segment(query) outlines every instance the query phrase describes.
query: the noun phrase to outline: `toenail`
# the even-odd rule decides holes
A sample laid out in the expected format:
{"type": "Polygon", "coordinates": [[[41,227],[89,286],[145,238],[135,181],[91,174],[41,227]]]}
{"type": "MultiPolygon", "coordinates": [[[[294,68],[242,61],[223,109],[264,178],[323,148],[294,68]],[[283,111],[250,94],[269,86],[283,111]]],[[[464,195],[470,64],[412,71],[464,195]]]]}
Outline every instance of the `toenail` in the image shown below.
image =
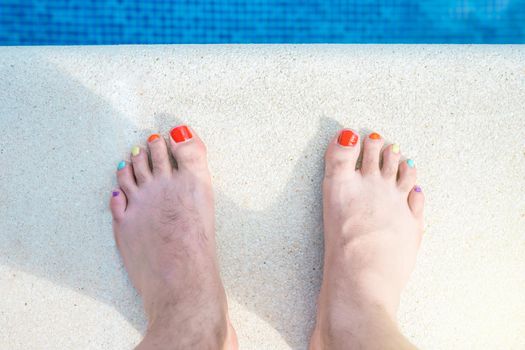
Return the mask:
{"type": "Polygon", "coordinates": [[[400,146],[397,144],[393,144],[392,147],[392,152],[396,154],[398,154],[400,150],[400,146]]]}
{"type": "Polygon", "coordinates": [[[160,135],[158,134],[153,134],[149,136],[147,140],[150,143],[160,138],[160,135]]]}
{"type": "Polygon", "coordinates": [[[343,146],[355,146],[355,145],[358,141],[359,137],[357,134],[350,130],[344,129],[346,130],[342,130],[340,134],[338,139],[338,143],[343,146]]]}
{"type": "Polygon", "coordinates": [[[131,153],[133,156],[137,156],[140,152],[140,147],[136,146],[135,146],[131,149],[131,153]]]}
{"type": "Polygon", "coordinates": [[[113,198],[114,197],[118,196],[120,192],[118,191],[113,191],[112,194],[113,198]]]}
{"type": "Polygon", "coordinates": [[[381,138],[381,136],[377,133],[374,132],[370,134],[369,137],[370,139],[377,140],[381,138]]]}
{"type": "Polygon", "coordinates": [[[408,166],[411,168],[414,168],[415,166],[415,162],[411,159],[407,159],[407,161],[406,161],[408,166]]]}
{"type": "Polygon", "coordinates": [[[418,192],[422,192],[422,191],[421,187],[416,185],[415,187],[414,185],[414,191],[420,193],[418,192]]]}
{"type": "Polygon", "coordinates": [[[118,170],[121,170],[126,167],[126,163],[125,161],[121,161],[121,163],[120,161],[117,167],[118,170]]]}
{"type": "Polygon", "coordinates": [[[192,134],[188,127],[186,125],[182,125],[174,128],[170,131],[170,134],[173,140],[177,143],[183,142],[192,138],[192,134]]]}

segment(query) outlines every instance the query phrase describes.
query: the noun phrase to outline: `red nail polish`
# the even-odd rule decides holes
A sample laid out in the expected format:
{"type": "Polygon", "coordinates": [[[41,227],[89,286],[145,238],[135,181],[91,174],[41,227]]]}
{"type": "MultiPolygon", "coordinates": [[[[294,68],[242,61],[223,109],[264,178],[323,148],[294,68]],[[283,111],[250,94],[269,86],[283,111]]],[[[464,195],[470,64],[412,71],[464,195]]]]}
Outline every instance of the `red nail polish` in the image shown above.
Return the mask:
{"type": "Polygon", "coordinates": [[[338,139],[338,143],[343,146],[355,146],[358,141],[359,137],[357,134],[350,130],[344,129],[346,130],[342,130],[340,134],[338,139]]]}
{"type": "Polygon", "coordinates": [[[370,139],[377,140],[381,138],[381,136],[377,133],[374,132],[370,134],[369,137],[370,139]]]}
{"type": "Polygon", "coordinates": [[[148,142],[152,142],[160,138],[160,135],[158,134],[152,134],[152,136],[151,134],[147,140],[148,142]]]}
{"type": "Polygon", "coordinates": [[[170,134],[173,140],[177,143],[183,142],[192,138],[192,134],[188,127],[184,125],[183,125],[173,128],[170,132],[170,134]]]}

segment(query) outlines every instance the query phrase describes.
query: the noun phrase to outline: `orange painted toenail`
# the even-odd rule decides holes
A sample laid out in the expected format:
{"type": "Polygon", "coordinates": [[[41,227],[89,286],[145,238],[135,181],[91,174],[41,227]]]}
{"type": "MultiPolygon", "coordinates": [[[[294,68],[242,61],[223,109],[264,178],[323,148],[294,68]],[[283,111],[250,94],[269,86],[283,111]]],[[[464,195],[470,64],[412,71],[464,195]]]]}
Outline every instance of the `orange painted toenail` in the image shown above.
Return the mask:
{"type": "Polygon", "coordinates": [[[148,142],[152,142],[160,138],[160,135],[158,134],[152,134],[152,136],[151,134],[147,140],[148,142]]]}
{"type": "Polygon", "coordinates": [[[377,140],[381,138],[381,136],[377,133],[374,132],[370,134],[369,137],[370,139],[377,140]]]}
{"type": "Polygon", "coordinates": [[[170,134],[173,140],[177,143],[183,142],[192,138],[192,134],[188,127],[184,125],[183,125],[173,128],[170,132],[170,134]]]}
{"type": "Polygon", "coordinates": [[[338,139],[338,143],[343,146],[354,146],[358,142],[359,136],[351,130],[345,129],[346,130],[342,130],[340,134],[338,139]]]}

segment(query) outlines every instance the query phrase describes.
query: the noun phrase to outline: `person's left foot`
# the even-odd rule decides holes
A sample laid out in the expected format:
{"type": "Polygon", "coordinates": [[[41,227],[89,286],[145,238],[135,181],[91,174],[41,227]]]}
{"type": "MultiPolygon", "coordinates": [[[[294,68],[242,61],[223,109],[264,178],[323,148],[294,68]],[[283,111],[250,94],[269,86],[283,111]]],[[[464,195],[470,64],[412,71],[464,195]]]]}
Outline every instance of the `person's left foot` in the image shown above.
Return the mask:
{"type": "Polygon", "coordinates": [[[323,183],[324,262],[323,280],[318,302],[318,310],[316,324],[309,349],[386,349],[385,344],[392,349],[414,348],[397,330],[395,318],[402,291],[416,263],[416,258],[423,234],[423,218],[424,196],[420,187],[416,185],[416,170],[414,161],[410,159],[401,161],[399,146],[393,143],[382,150],[385,141],[378,133],[372,133],[364,139],[361,168],[356,169],[361,147],[359,135],[351,129],[344,129],[329,143],[325,157],[325,177],[323,183]]]}
{"type": "Polygon", "coordinates": [[[236,334],[229,322],[226,297],[219,273],[215,244],[214,209],[213,190],[207,164],[205,145],[195,133],[186,126],[178,126],[170,132],[169,148],[177,164],[177,169],[172,168],[165,139],[156,133],[148,138],[152,169],[149,164],[147,151],[136,146],[132,149],[131,163],[123,161],[118,165],[117,176],[120,188],[113,191],[110,203],[113,219],[114,235],[125,266],[132,282],[142,296],[148,320],[148,331],[139,348],[150,349],[237,349],[236,334]]]}

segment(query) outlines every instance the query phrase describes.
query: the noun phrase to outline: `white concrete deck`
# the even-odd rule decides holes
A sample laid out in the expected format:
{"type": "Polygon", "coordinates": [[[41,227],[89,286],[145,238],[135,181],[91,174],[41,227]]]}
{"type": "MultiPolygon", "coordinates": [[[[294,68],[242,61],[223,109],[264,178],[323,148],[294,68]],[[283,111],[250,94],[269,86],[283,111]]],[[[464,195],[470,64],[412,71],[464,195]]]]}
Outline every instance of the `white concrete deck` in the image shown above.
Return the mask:
{"type": "Polygon", "coordinates": [[[525,46],[124,46],[108,47],[0,48],[0,305],[0,349],[130,349],[140,338],[145,325],[140,302],[129,284],[114,245],[107,204],[117,164],[135,143],[143,143],[151,130],[165,132],[181,121],[192,125],[207,143],[216,192],[219,252],[224,280],[242,349],[305,349],[315,312],[315,300],[321,277],[322,238],[320,185],[325,144],[340,127],[347,126],[365,132],[373,129],[401,144],[402,152],[416,160],[420,183],[427,197],[426,233],[417,268],[404,295],[399,317],[405,334],[423,349],[525,349],[525,46]]]}

